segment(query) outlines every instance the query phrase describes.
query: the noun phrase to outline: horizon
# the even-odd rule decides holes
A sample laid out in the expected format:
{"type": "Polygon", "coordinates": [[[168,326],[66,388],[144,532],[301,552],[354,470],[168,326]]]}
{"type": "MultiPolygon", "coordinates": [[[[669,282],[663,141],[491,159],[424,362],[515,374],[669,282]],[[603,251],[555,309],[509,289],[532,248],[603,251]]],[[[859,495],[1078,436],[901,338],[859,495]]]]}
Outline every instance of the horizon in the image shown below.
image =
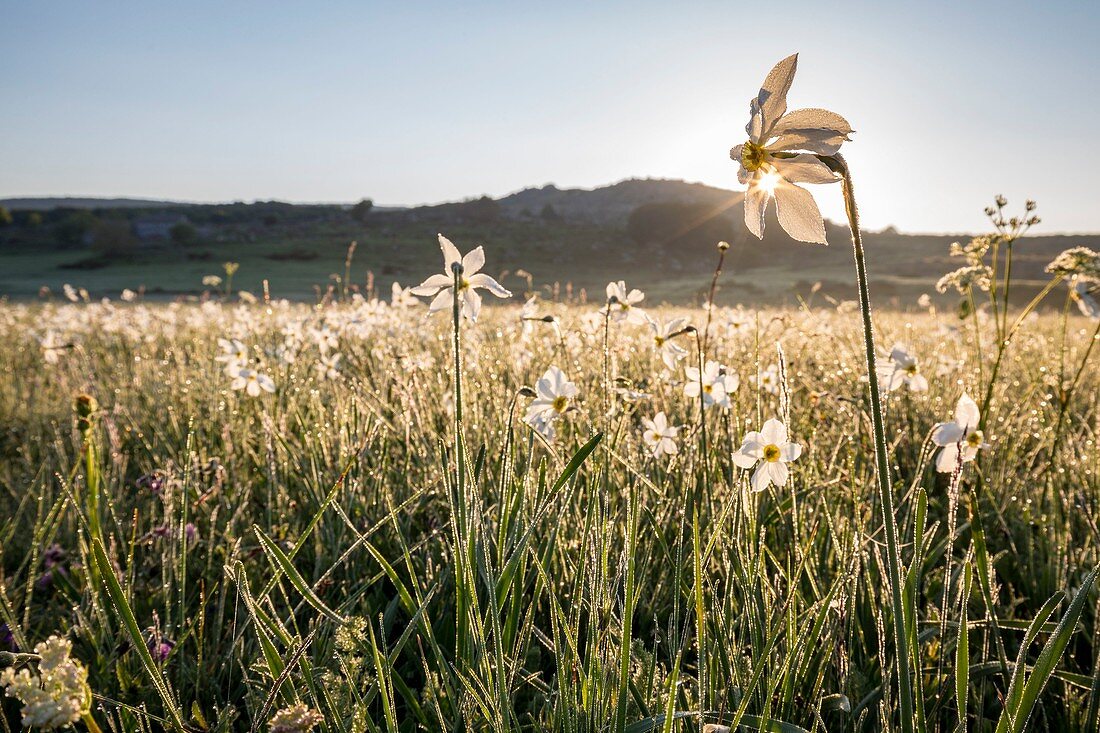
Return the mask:
{"type": "MultiPolygon", "coordinates": [[[[744,21],[740,10],[706,2],[675,10],[652,4],[644,15],[564,3],[547,12],[486,2],[463,8],[328,4],[309,12],[284,9],[259,13],[259,5],[156,7],[133,4],[93,8],[66,2],[32,5],[4,2],[8,23],[0,30],[1,94],[16,103],[0,122],[0,197],[127,197],[185,201],[268,200],[299,202],[375,200],[384,207],[450,201],[485,195],[497,198],[547,180],[563,188],[590,188],[629,178],[672,178],[740,191],[728,149],[742,140],[748,104],[770,66],[791,51],[801,51],[799,76],[791,92],[791,107],[826,107],[848,116],[857,132],[845,149],[860,187],[866,227],[923,233],[984,230],[983,208],[1000,192],[1014,205],[1037,199],[1046,230],[1071,233],[1100,231],[1085,176],[1100,163],[1088,121],[1100,114],[1100,99],[1088,90],[1100,53],[1087,42],[1100,28],[1100,8],[1064,2],[1036,8],[1020,3],[960,7],[944,4],[933,14],[903,6],[848,3],[849,14],[804,3],[788,6],[799,30],[769,38],[747,35],[729,40],[744,21]],[[1056,135],[1060,146],[1073,151],[1073,164],[1050,176],[1050,149],[1017,143],[1056,135]]],[[[840,196],[826,189],[818,199],[827,218],[842,219],[840,196]]]]}
{"type": "MultiPolygon", "coordinates": [[[[324,200],[248,199],[240,198],[208,201],[152,198],[135,195],[86,195],[74,194],[0,196],[0,203],[18,200],[55,200],[62,201],[70,199],[86,201],[135,201],[173,206],[214,206],[235,204],[282,203],[298,206],[353,206],[358,200],[336,201],[324,200]]],[[[680,182],[691,185],[711,185],[698,181],[650,177],[646,178],[628,178],[593,187],[563,186],[552,182],[524,187],[493,198],[497,200],[528,190],[540,190],[551,186],[560,191],[591,191],[637,180],[666,181],[680,182]]],[[[977,231],[955,230],[910,230],[891,225],[880,227],[863,227],[867,232],[879,232],[892,228],[899,234],[910,236],[974,236],[977,231]]],[[[372,202],[375,208],[381,210],[402,210],[475,200],[482,195],[472,195],[457,199],[407,204],[372,202]]],[[[1029,232],[1024,238],[1051,237],[1088,237],[1100,235],[1100,225],[1096,230],[1068,231],[1058,230],[1029,232]]],[[[838,226],[844,226],[844,218],[825,215],[826,221],[838,226]]],[[[736,189],[722,189],[735,193],[741,193],[736,189]]]]}

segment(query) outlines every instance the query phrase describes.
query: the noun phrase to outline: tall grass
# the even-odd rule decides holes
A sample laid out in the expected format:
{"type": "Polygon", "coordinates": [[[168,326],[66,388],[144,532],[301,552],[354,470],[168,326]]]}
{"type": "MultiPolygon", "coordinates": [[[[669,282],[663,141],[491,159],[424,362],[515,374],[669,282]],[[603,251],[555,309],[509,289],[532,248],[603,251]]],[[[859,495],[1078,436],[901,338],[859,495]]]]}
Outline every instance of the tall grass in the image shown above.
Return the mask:
{"type": "MultiPolygon", "coordinates": [[[[1097,606],[1100,381],[1093,367],[1077,370],[1094,339],[1093,324],[1067,314],[1043,314],[1020,324],[992,382],[980,381],[976,333],[990,339],[996,324],[917,313],[875,313],[879,343],[908,342],[932,384],[929,394],[884,394],[884,434],[893,495],[905,650],[894,649],[888,530],[883,526],[861,325],[845,308],[762,311],[756,333],[728,332],[721,311],[654,309],[661,319],[681,314],[699,329],[685,365],[715,358],[742,377],[728,411],[683,396],[684,371],[666,375],[645,327],[607,321],[602,307],[547,303],[564,336],[536,328],[525,338],[517,308],[486,309],[478,323],[350,301],[326,305],[4,305],[0,316],[0,484],[3,488],[1,614],[8,651],[26,651],[51,633],[68,634],[96,695],[92,713],[103,730],[264,730],[275,711],[300,703],[321,713],[325,731],[487,730],[688,731],[710,724],[773,731],[894,730],[901,726],[901,685],[924,715],[912,724],[922,730],[1096,730],[1100,705],[1097,606]],[[792,438],[805,446],[788,485],[754,493],[730,458],[745,432],[784,412],[792,438]],[[961,391],[989,385],[985,457],[953,476],[934,471],[930,428],[949,418],[961,391]],[[514,417],[524,390],[554,363],[581,387],[580,409],[565,416],[550,443],[514,417]],[[241,337],[277,385],[276,393],[249,398],[219,371],[217,337],[241,337]],[[328,326],[342,355],[340,380],[322,380],[310,335],[292,364],[277,359],[289,325],[305,333],[328,326]],[[640,419],[661,410],[682,429],[677,457],[653,458],[642,445],[640,419]],[[755,387],[751,376],[774,360],[782,345],[784,383],[778,395],[755,387]],[[82,392],[99,402],[85,434],[75,424],[71,400],[82,392]],[[1053,382],[1063,356],[1074,382],[1070,401],[1056,400],[1053,382]],[[60,337],[56,363],[46,363],[40,338],[48,329],[60,337]],[[899,679],[893,661],[901,650],[913,661],[910,680],[899,679]],[[618,385],[648,393],[648,399],[624,401],[618,385]]],[[[18,705],[5,698],[6,729],[18,729],[18,705]]]]}

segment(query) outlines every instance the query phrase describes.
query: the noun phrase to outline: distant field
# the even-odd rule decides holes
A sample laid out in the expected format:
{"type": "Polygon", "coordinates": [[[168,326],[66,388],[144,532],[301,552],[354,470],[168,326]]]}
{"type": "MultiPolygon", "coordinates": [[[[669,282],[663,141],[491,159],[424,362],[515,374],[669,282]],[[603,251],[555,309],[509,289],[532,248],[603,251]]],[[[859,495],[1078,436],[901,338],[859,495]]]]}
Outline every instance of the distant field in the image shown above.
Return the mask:
{"type": "MultiPolygon", "coordinates": [[[[57,293],[65,283],[84,288],[97,297],[117,297],[123,288],[145,288],[148,297],[162,300],[203,294],[202,276],[222,273],[222,262],[240,262],[233,287],[260,294],[266,279],[273,296],[308,301],[344,275],[349,242],[358,241],[351,268],[351,283],[363,291],[372,273],[375,287],[387,292],[393,280],[412,286],[434,271],[438,248],[434,236],[440,228],[464,248],[483,243],[490,262],[500,264],[492,273],[514,292],[526,290],[526,278],[515,275],[518,267],[531,274],[534,285],[551,294],[557,282],[561,298],[571,285],[574,298],[583,291],[602,293],[605,284],[623,272],[632,273],[629,285],[644,288],[650,302],[702,303],[718,255],[713,246],[670,247],[657,245],[638,246],[618,229],[593,226],[502,221],[484,225],[427,223],[365,229],[350,224],[328,225],[306,235],[281,233],[256,237],[254,241],[202,242],[185,249],[167,244],[152,245],[125,261],[116,261],[97,269],[66,269],[90,256],[88,250],[0,246],[0,296],[21,300],[36,297],[42,285],[57,293]]],[[[804,248],[785,240],[736,241],[727,256],[718,303],[793,303],[819,281],[823,282],[822,293],[838,298],[852,298],[850,248],[843,235],[836,234],[829,248],[804,248]]],[[[923,293],[933,293],[936,278],[954,266],[947,256],[948,237],[887,237],[870,234],[868,250],[877,295],[882,305],[909,306],[923,293]]],[[[1044,247],[1036,262],[1049,262],[1046,250],[1065,246],[1061,239],[1044,247]]]]}

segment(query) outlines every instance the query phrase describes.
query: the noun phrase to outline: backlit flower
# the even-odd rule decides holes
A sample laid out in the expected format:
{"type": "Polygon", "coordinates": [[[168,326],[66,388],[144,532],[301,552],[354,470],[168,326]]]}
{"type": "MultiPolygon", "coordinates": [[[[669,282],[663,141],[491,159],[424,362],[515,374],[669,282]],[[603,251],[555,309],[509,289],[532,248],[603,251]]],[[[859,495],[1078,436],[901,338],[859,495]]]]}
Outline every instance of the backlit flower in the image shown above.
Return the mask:
{"type": "Polygon", "coordinates": [[[763,237],[765,212],[769,201],[774,197],[780,226],[795,240],[826,244],[825,224],[816,203],[808,191],[794,184],[801,183],[819,184],[836,182],[840,179],[818,156],[834,156],[853,131],[843,116],[823,109],[801,109],[788,112],[786,98],[794,77],[797,65],[797,53],[781,61],[771,70],[757,96],[750,103],[751,117],[746,129],[750,140],[731,149],[730,157],[739,163],[738,181],[748,187],[745,194],[745,222],[750,231],[759,238],[763,237]]]}
{"type": "Polygon", "coordinates": [[[461,266],[461,272],[458,276],[459,301],[462,315],[475,322],[481,309],[482,300],[476,289],[485,289],[497,297],[502,298],[511,297],[512,293],[500,285],[496,280],[480,271],[485,263],[484,249],[480,246],[463,256],[451,241],[440,234],[438,238],[444,258],[444,273],[431,276],[411,291],[414,295],[425,297],[434,297],[429,307],[429,314],[452,307],[456,276],[453,267],[461,266]]]}
{"type": "Polygon", "coordinates": [[[638,324],[646,322],[646,314],[636,306],[645,298],[644,293],[636,288],[628,291],[624,281],[611,282],[606,286],[607,305],[612,320],[625,321],[638,324]]]}
{"type": "Polygon", "coordinates": [[[1079,278],[1074,278],[1071,287],[1070,295],[1077,305],[1082,315],[1094,320],[1100,319],[1100,306],[1095,295],[1100,289],[1100,284],[1079,278]]]}
{"type": "Polygon", "coordinates": [[[933,442],[942,448],[937,457],[936,464],[937,471],[944,473],[952,473],[960,463],[974,461],[980,448],[988,448],[989,444],[985,443],[982,431],[977,428],[980,421],[979,406],[965,392],[958,401],[953,422],[940,423],[935,426],[932,436],[933,442]]]}
{"type": "Polygon", "coordinates": [[[683,329],[687,322],[686,318],[675,318],[662,325],[658,320],[647,317],[648,323],[651,329],[654,346],[666,366],[671,370],[675,370],[680,359],[687,355],[688,351],[676,343],[671,339],[683,329]]]}
{"type": "Polygon", "coordinates": [[[405,288],[395,281],[391,287],[391,297],[390,306],[396,308],[409,308],[414,307],[420,303],[413,292],[413,288],[405,288]]]}

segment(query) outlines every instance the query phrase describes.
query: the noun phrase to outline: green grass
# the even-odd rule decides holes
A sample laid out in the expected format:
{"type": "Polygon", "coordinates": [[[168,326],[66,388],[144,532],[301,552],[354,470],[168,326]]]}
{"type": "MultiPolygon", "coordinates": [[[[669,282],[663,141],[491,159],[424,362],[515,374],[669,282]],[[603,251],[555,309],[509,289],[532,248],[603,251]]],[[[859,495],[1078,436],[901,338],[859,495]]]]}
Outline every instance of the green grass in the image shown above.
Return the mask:
{"type": "MultiPolygon", "coordinates": [[[[238,287],[260,295],[266,278],[273,296],[310,301],[344,275],[348,243],[359,242],[351,268],[351,284],[365,292],[369,276],[384,296],[394,279],[405,285],[416,284],[433,271],[438,249],[434,240],[439,222],[360,226],[349,223],[324,223],[299,229],[255,227],[248,242],[243,232],[235,232],[225,241],[207,241],[186,249],[162,244],[137,253],[131,261],[117,261],[97,270],[62,269],[89,256],[88,250],[55,250],[46,240],[33,247],[0,243],[0,295],[20,301],[35,297],[43,285],[58,293],[65,282],[86,289],[95,297],[117,298],[122,289],[144,287],[151,298],[162,300],[201,295],[203,275],[222,273],[222,262],[235,261],[242,265],[234,280],[238,287]],[[277,260],[270,257],[298,251],[316,255],[312,260],[277,260]]],[[[629,273],[628,284],[645,289],[649,303],[700,304],[704,301],[715,258],[712,245],[636,245],[619,229],[561,223],[503,221],[489,224],[446,225],[447,234],[464,249],[484,244],[491,272],[513,290],[525,289],[527,280],[514,274],[522,267],[546,293],[602,298],[605,284],[629,273]]],[[[770,225],[768,242],[736,241],[728,255],[717,302],[732,305],[739,302],[795,305],[820,280],[824,293],[843,300],[856,297],[851,278],[851,254],[839,234],[830,235],[836,242],[830,247],[807,248],[786,238],[776,225],[770,225]]],[[[909,308],[922,293],[933,293],[936,278],[951,264],[946,252],[950,237],[866,235],[871,276],[880,304],[909,308]]],[[[1034,278],[1040,287],[1041,267],[1066,246],[1068,239],[1029,240],[1015,277],[1034,278]]]]}
{"type": "MultiPolygon", "coordinates": [[[[683,370],[666,377],[646,327],[612,322],[607,354],[612,385],[628,385],[651,395],[605,415],[603,319],[582,320],[596,308],[545,302],[541,312],[561,319],[563,339],[542,322],[524,339],[516,308],[491,308],[463,328],[463,465],[456,473],[449,317],[350,305],[249,307],[215,303],[204,305],[5,305],[0,312],[0,486],[3,490],[1,615],[23,650],[54,633],[74,639],[74,656],[87,665],[98,724],[126,731],[182,724],[215,730],[262,729],[275,711],[300,702],[322,713],[325,731],[378,730],[687,731],[709,721],[751,730],[890,730],[897,726],[891,621],[858,318],[829,307],[762,311],[736,334],[716,315],[708,353],[741,376],[730,410],[707,409],[705,455],[697,400],[683,396],[683,370]],[[730,458],[746,432],[787,411],[792,438],[804,446],[787,486],[754,493],[730,458]],[[521,421],[529,398],[516,395],[554,363],[579,385],[579,399],[548,444],[521,421]],[[218,337],[241,337],[277,389],[254,398],[233,390],[216,357],[218,337]],[[643,449],[640,419],[661,410],[681,429],[677,457],[655,459],[643,449]],[[326,326],[337,336],[341,379],[320,381],[313,330],[326,326]],[[778,395],[754,389],[753,375],[776,361],[779,343],[787,359],[785,388],[778,395]],[[99,403],[86,444],[74,426],[72,399],[84,391],[99,403]],[[151,627],[175,644],[165,661],[151,656],[144,643],[151,627]],[[49,330],[64,347],[49,365],[38,339],[49,330]],[[298,358],[288,365],[272,354],[301,332],[298,358]],[[57,545],[65,555],[45,581],[47,550],[57,545]]],[[[979,362],[971,323],[920,313],[876,313],[879,346],[908,342],[933,386],[927,394],[892,393],[885,410],[905,580],[906,620],[927,730],[1095,730],[1100,692],[1094,574],[1098,551],[1100,381],[1088,367],[1059,421],[1058,374],[1073,375],[1089,343],[1094,323],[1051,314],[1027,321],[1006,353],[987,414],[987,452],[963,469],[957,489],[932,466],[931,428],[950,417],[964,388],[979,399],[990,366],[979,362]]],[[[701,329],[703,311],[661,308],[655,317],[684,316],[701,329]]],[[[3,707],[9,728],[18,729],[18,704],[7,698],[3,707]]],[[[283,264],[261,259],[241,263],[275,275],[283,264]]],[[[994,327],[986,323],[982,353],[989,359],[994,327]]]]}

